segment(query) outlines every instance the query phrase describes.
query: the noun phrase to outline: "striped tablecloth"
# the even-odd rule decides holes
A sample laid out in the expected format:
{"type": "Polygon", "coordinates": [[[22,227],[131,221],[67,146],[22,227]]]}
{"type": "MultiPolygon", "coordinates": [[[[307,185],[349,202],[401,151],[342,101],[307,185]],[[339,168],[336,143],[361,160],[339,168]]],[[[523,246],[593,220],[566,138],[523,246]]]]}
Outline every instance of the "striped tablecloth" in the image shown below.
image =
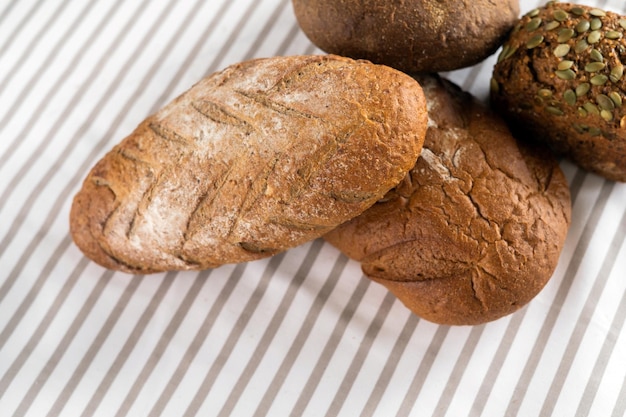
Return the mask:
{"type": "MultiPolygon", "coordinates": [[[[107,271],[84,258],[68,236],[68,213],[71,200],[91,165],[147,116],[209,73],[252,57],[320,53],[299,30],[289,0],[0,0],[0,416],[328,416],[623,416],[626,411],[626,184],[610,182],[562,162],[573,195],[573,223],[555,276],[540,295],[520,312],[487,325],[472,327],[440,327],[413,316],[383,288],[363,278],[359,267],[320,239],[266,260],[200,272],[133,276],[107,271]]],[[[485,101],[494,56],[480,65],[444,75],[485,101]]],[[[626,14],[623,0],[590,0],[585,3],[626,14]]],[[[536,0],[521,0],[522,13],[541,4],[536,0]]]]}

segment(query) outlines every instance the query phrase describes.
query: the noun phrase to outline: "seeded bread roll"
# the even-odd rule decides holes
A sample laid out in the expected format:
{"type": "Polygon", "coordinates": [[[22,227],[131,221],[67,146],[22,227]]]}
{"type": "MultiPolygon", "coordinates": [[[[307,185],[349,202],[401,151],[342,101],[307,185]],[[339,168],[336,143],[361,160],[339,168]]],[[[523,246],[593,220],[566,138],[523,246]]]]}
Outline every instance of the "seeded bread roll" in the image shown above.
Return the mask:
{"type": "Polygon", "coordinates": [[[519,0],[371,0],[364,1],[348,0],[292,0],[294,11],[300,26],[312,42],[324,51],[354,58],[361,58],[388,65],[410,73],[448,71],[476,64],[495,52],[519,17],[519,0]]]}
{"type": "Polygon", "coordinates": [[[266,257],[318,237],[368,208],[404,177],[419,155],[425,134],[427,121],[425,100],[419,84],[412,78],[391,68],[335,56],[302,56],[261,59],[237,64],[202,80],[174,101],[150,117],[94,166],[74,200],[70,216],[71,233],[77,245],[89,257],[105,267],[135,273],[208,268],[266,257]]]}
{"type": "Polygon", "coordinates": [[[452,325],[474,325],[494,320],[516,311],[539,293],[555,270],[570,222],[570,196],[567,181],[550,151],[527,147],[515,141],[504,121],[450,83],[432,76],[419,78],[429,106],[429,126],[421,156],[404,181],[370,209],[327,234],[324,238],[351,258],[360,261],[365,275],[387,287],[411,310],[419,316],[433,322],[452,325]]]}
{"type": "Polygon", "coordinates": [[[555,150],[585,169],[616,181],[626,181],[626,81],[623,64],[626,60],[626,17],[610,12],[581,5],[549,2],[546,6],[532,11],[523,16],[503,48],[493,72],[491,99],[494,105],[516,130],[525,131],[527,136],[546,142],[555,150]]]}

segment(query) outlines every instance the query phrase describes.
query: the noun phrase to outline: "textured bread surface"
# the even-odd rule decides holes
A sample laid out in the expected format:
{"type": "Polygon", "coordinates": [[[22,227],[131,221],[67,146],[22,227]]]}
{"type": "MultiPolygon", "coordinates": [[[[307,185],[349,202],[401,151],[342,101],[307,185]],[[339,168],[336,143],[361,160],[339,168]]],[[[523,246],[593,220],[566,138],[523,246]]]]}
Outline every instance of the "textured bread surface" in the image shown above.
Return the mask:
{"type": "Polygon", "coordinates": [[[519,0],[391,0],[292,0],[294,11],[301,28],[311,41],[324,51],[350,57],[367,59],[377,63],[385,64],[409,73],[447,71],[476,64],[495,52],[519,17],[519,0]]]}
{"type": "Polygon", "coordinates": [[[564,3],[549,3],[544,7],[534,10],[523,16],[506,42],[494,68],[491,97],[494,105],[516,130],[545,143],[583,168],[615,181],[626,181],[626,77],[623,72],[626,59],[626,17],[583,5],[564,3]]]}
{"type": "Polygon", "coordinates": [[[401,183],[370,209],[327,234],[324,238],[348,256],[361,262],[364,274],[387,287],[411,310],[425,319],[442,324],[471,325],[492,321],[515,311],[528,302],[544,287],[556,267],[570,222],[570,193],[565,177],[551,153],[521,145],[514,139],[503,121],[453,84],[433,76],[422,76],[419,80],[426,96],[429,110],[429,126],[423,150],[415,166],[401,183]]]}
{"type": "Polygon", "coordinates": [[[237,64],[209,76],[143,122],[94,166],[74,199],[70,215],[71,233],[76,244],[87,256],[105,267],[133,273],[207,268],[266,257],[320,236],[371,206],[400,181],[414,164],[421,149],[427,126],[426,104],[421,88],[414,79],[391,68],[335,56],[295,56],[259,59],[237,64]]]}

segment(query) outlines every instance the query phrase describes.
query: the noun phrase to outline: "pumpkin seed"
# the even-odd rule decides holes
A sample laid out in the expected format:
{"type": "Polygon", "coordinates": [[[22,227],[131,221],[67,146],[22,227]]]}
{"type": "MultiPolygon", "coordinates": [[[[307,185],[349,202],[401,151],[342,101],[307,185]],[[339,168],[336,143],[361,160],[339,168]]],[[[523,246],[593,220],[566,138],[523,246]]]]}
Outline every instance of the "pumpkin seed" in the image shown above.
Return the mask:
{"type": "Polygon", "coordinates": [[[570,51],[570,47],[569,44],[559,44],[554,50],[553,52],[555,56],[560,58],[561,57],[565,56],[570,51]]]}
{"type": "Polygon", "coordinates": [[[598,86],[603,85],[608,81],[608,77],[606,75],[600,74],[601,75],[596,75],[591,78],[590,81],[591,84],[594,85],[598,86]]]}
{"type": "Polygon", "coordinates": [[[581,16],[584,14],[585,10],[582,8],[579,7],[575,7],[570,10],[572,14],[579,16],[581,16]]]}
{"type": "Polygon", "coordinates": [[[605,32],[605,37],[608,39],[613,39],[611,40],[619,39],[623,36],[621,32],[613,30],[612,30],[605,32]]]}
{"type": "Polygon", "coordinates": [[[529,32],[530,32],[534,31],[538,29],[542,22],[542,19],[539,17],[533,17],[525,26],[525,30],[529,32]]]}
{"type": "Polygon", "coordinates": [[[619,25],[624,29],[626,29],[626,19],[620,19],[618,22],[619,25]]]}
{"type": "Polygon", "coordinates": [[[603,133],[602,132],[599,128],[594,127],[590,127],[592,128],[589,128],[589,134],[592,136],[599,136],[603,133]]]}
{"type": "Polygon", "coordinates": [[[556,21],[551,21],[544,26],[544,29],[547,31],[551,31],[555,29],[560,26],[560,23],[556,21]]]}
{"type": "Polygon", "coordinates": [[[571,106],[575,105],[577,98],[576,94],[573,90],[569,89],[563,93],[563,98],[566,103],[571,106]]]}
{"type": "Polygon", "coordinates": [[[553,14],[554,17],[556,21],[562,22],[568,19],[568,13],[561,9],[556,9],[553,14]]]}
{"type": "Polygon", "coordinates": [[[588,42],[584,39],[581,39],[575,44],[574,49],[576,53],[581,53],[586,50],[589,46],[588,42]]]}
{"type": "Polygon", "coordinates": [[[572,80],[574,79],[576,75],[574,71],[570,69],[565,69],[567,70],[559,70],[555,71],[556,76],[564,80],[572,80]]]}
{"type": "Polygon", "coordinates": [[[598,94],[596,97],[596,101],[600,108],[604,110],[613,110],[615,107],[615,103],[607,96],[603,94],[598,94]]]}
{"type": "Polygon", "coordinates": [[[569,28],[564,28],[560,30],[559,29],[557,41],[561,43],[567,42],[569,40],[575,35],[575,31],[573,29],[569,28]]]}
{"type": "Polygon", "coordinates": [[[596,49],[592,49],[590,52],[590,56],[592,60],[599,62],[603,62],[604,60],[604,58],[601,52],[596,49]]]}
{"type": "Polygon", "coordinates": [[[596,105],[590,102],[587,102],[583,104],[583,107],[587,112],[589,114],[599,115],[600,113],[596,105]]]}
{"type": "Polygon", "coordinates": [[[585,71],[590,72],[596,72],[601,70],[605,68],[606,64],[602,62],[593,62],[585,65],[585,71]]]}
{"type": "Polygon", "coordinates": [[[539,8],[535,8],[527,13],[526,15],[530,17],[534,17],[538,15],[540,12],[539,8]]]}
{"type": "Polygon", "coordinates": [[[500,88],[499,83],[492,77],[490,81],[490,88],[491,92],[496,93],[498,93],[500,88]]]}
{"type": "MultiPolygon", "coordinates": [[[[583,107],[579,107],[578,110],[578,114],[582,117],[588,116],[586,115],[588,114],[587,112],[583,107]]],[[[581,127],[582,129],[582,126],[581,127]]]]}
{"type": "Polygon", "coordinates": [[[564,112],[560,109],[556,107],[552,106],[546,106],[546,111],[554,115],[560,116],[564,115],[564,112]]]}
{"type": "Polygon", "coordinates": [[[600,116],[606,121],[609,122],[613,120],[613,113],[607,110],[603,110],[600,112],[600,116]]]}
{"type": "Polygon", "coordinates": [[[621,107],[623,102],[622,103],[622,99],[619,93],[615,92],[612,92],[608,94],[611,100],[612,100],[616,107],[621,107]]]}
{"type": "Polygon", "coordinates": [[[590,22],[590,29],[593,30],[597,30],[601,28],[602,26],[602,21],[598,18],[592,18],[590,22]]]}
{"type": "Polygon", "coordinates": [[[597,8],[594,8],[589,11],[589,15],[601,17],[606,15],[605,11],[602,10],[597,8]]]}
{"type": "Polygon", "coordinates": [[[529,39],[526,45],[527,49],[532,49],[538,46],[543,42],[544,38],[542,35],[536,35],[529,39]]]}
{"type": "Polygon", "coordinates": [[[547,99],[552,97],[552,91],[548,89],[540,89],[539,91],[538,89],[537,95],[542,98],[547,99]]]}
{"type": "Polygon", "coordinates": [[[587,31],[590,27],[590,22],[586,20],[581,20],[575,27],[575,28],[578,33],[582,33],[587,31]]]}
{"type": "Polygon", "coordinates": [[[576,88],[576,95],[579,97],[583,96],[586,94],[587,94],[591,87],[589,83],[580,83],[576,88]]]}
{"type": "Polygon", "coordinates": [[[619,82],[623,75],[624,71],[624,66],[621,64],[619,64],[614,67],[611,70],[610,77],[609,75],[610,79],[613,83],[615,83],[619,82]]]}
{"type": "Polygon", "coordinates": [[[594,44],[600,41],[601,36],[601,32],[599,30],[595,30],[591,32],[590,32],[587,38],[587,42],[590,44],[594,44]]]}
{"type": "Polygon", "coordinates": [[[570,69],[573,65],[574,62],[570,60],[564,60],[560,62],[559,61],[558,67],[557,65],[558,70],[565,70],[570,69]]]}

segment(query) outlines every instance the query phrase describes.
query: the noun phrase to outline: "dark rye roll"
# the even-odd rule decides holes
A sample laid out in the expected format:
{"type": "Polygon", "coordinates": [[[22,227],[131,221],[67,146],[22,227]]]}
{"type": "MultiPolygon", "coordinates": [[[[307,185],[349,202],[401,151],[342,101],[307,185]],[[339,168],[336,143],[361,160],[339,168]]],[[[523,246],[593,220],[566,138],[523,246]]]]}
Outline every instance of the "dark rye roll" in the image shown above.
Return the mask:
{"type": "Polygon", "coordinates": [[[596,8],[575,4],[550,2],[543,7],[533,10],[523,16],[504,45],[494,70],[491,86],[491,99],[494,107],[518,130],[527,136],[543,142],[584,169],[616,181],[626,181],[626,78],[623,73],[626,60],[626,17],[596,8]]]}
{"type": "Polygon", "coordinates": [[[325,235],[325,239],[350,257],[361,262],[364,275],[388,288],[411,310],[419,316],[435,323],[458,325],[474,325],[494,320],[514,312],[526,304],[541,291],[554,272],[569,228],[571,213],[569,187],[556,159],[549,150],[525,145],[515,140],[502,119],[451,83],[432,76],[418,77],[425,94],[429,110],[429,126],[421,156],[403,182],[367,211],[325,235]]]}
{"type": "Polygon", "coordinates": [[[356,58],[367,59],[380,64],[385,64],[409,73],[449,71],[477,64],[496,51],[519,17],[519,0],[371,0],[364,1],[346,0],[292,0],[294,11],[301,28],[313,43],[326,52],[356,58]]]}

